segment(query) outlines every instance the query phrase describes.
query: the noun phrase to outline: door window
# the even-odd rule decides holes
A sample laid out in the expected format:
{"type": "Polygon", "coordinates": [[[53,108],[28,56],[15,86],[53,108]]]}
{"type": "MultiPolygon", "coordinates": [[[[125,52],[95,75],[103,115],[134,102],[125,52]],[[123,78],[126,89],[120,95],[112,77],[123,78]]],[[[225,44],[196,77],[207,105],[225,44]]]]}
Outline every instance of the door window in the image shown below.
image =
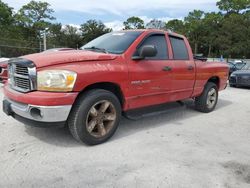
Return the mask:
{"type": "Polygon", "coordinates": [[[152,35],[148,37],[147,37],[140,46],[138,50],[139,52],[143,46],[146,45],[154,45],[156,47],[157,51],[157,55],[154,57],[147,57],[144,59],[149,60],[163,60],[168,59],[168,51],[166,42],[165,35],[152,35]]]}
{"type": "Polygon", "coordinates": [[[188,60],[189,58],[188,51],[184,41],[184,39],[176,37],[174,37],[170,36],[170,39],[173,51],[174,59],[179,60],[188,60]]]}

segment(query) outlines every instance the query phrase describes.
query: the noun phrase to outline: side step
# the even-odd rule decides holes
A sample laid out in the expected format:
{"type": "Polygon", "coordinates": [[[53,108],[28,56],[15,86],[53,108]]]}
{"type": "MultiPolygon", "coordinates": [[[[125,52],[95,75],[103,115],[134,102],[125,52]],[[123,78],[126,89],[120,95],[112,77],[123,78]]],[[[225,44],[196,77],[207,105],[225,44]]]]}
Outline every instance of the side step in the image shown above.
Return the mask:
{"type": "Polygon", "coordinates": [[[153,106],[136,109],[130,110],[123,113],[123,115],[127,118],[131,120],[136,120],[140,119],[144,117],[152,116],[161,114],[166,113],[174,109],[180,108],[184,108],[185,106],[184,102],[180,101],[177,102],[167,103],[153,106]]]}

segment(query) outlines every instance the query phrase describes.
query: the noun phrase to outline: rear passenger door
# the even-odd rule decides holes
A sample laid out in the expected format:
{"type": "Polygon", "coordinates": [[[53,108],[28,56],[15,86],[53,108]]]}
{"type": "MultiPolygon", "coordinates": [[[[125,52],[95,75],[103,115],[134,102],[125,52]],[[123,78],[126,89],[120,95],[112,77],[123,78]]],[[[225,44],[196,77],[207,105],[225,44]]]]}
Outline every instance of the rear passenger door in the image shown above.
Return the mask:
{"type": "Polygon", "coordinates": [[[170,35],[169,37],[172,48],[173,59],[172,70],[172,76],[171,93],[172,91],[171,97],[171,101],[175,101],[183,99],[188,98],[192,95],[195,82],[195,64],[193,58],[194,57],[189,57],[189,52],[186,39],[179,37],[170,35]]]}

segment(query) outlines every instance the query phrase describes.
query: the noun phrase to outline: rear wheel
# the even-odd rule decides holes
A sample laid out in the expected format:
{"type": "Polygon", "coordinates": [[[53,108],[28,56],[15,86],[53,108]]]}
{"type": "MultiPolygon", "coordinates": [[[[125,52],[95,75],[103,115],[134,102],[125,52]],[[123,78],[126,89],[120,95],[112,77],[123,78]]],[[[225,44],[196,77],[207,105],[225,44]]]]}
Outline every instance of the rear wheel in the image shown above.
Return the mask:
{"type": "Polygon", "coordinates": [[[206,113],[208,113],[214,110],[216,106],[218,99],[218,90],[217,85],[211,82],[208,82],[205,87],[203,92],[200,96],[195,99],[195,106],[197,110],[206,113]]]}
{"type": "Polygon", "coordinates": [[[97,90],[92,90],[86,93],[78,99],[71,112],[68,121],[70,131],[75,139],[86,144],[91,145],[101,144],[110,138],[115,132],[118,126],[120,120],[121,114],[121,105],[119,101],[116,96],[112,93],[106,90],[96,89],[97,90]]]}

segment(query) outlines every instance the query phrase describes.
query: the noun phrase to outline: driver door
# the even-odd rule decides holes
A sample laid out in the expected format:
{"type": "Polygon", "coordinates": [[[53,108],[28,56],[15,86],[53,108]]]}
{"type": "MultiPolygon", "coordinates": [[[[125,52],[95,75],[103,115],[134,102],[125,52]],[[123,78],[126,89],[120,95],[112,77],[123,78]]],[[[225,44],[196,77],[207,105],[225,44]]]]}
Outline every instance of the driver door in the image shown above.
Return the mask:
{"type": "Polygon", "coordinates": [[[170,92],[171,84],[171,71],[172,63],[169,59],[169,54],[168,50],[167,39],[164,33],[159,33],[155,34],[151,34],[145,37],[139,46],[137,47],[137,51],[134,55],[140,51],[144,45],[154,45],[157,50],[157,55],[154,57],[147,57],[143,59],[139,60],[131,60],[129,63],[129,94],[130,96],[128,100],[129,107],[130,109],[153,105],[168,102],[170,98],[168,94],[170,92]]]}

